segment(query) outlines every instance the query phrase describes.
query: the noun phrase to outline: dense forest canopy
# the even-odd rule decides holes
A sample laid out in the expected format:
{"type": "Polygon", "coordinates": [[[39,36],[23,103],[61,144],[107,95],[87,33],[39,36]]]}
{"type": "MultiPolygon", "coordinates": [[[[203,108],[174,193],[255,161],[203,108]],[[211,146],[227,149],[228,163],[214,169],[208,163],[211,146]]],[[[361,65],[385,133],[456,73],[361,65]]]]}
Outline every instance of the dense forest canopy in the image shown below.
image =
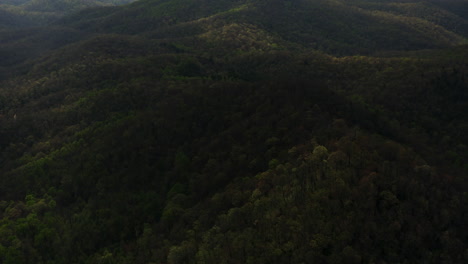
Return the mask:
{"type": "Polygon", "coordinates": [[[0,3],[0,14],[2,14],[0,20],[0,30],[6,26],[17,28],[20,27],[44,25],[56,20],[65,15],[89,8],[103,6],[113,6],[131,3],[136,0],[3,0],[0,3]]]}
{"type": "Polygon", "coordinates": [[[5,0],[0,5],[0,263],[387,263],[468,263],[468,70],[468,1],[464,0],[296,0],[173,0],[101,1],[5,0]]]}

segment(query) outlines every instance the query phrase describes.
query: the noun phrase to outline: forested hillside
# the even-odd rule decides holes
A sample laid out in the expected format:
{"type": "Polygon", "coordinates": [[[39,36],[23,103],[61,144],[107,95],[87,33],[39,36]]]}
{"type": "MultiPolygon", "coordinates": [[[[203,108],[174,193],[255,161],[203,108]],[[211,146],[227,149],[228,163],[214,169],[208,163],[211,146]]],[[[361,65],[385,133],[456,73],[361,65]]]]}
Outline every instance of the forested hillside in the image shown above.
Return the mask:
{"type": "Polygon", "coordinates": [[[7,26],[16,28],[20,27],[45,25],[67,14],[70,14],[88,8],[102,6],[112,6],[130,3],[136,0],[2,0],[0,3],[0,28],[7,26]],[[9,18],[12,16],[16,17],[13,19],[9,18]]]}
{"type": "MultiPolygon", "coordinates": [[[[0,18],[0,263],[394,263],[466,263],[468,259],[468,63],[468,1],[306,0],[289,1],[269,0],[140,0],[126,5],[94,7],[75,12],[74,8],[54,9],[57,15],[38,24],[27,12],[20,27],[11,10],[25,10],[36,1],[5,1],[11,19],[0,18]]],[[[112,1],[88,1],[102,5],[112,1]]]]}

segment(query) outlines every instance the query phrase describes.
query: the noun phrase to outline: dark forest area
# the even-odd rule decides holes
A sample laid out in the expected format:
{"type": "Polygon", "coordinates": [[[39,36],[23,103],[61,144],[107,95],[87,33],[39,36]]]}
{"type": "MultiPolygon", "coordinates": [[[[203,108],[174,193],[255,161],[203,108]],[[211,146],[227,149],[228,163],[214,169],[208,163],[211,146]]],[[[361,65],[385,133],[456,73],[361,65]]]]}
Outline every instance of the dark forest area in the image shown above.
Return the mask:
{"type": "Polygon", "coordinates": [[[106,1],[4,0],[0,5],[0,264],[115,263],[376,263],[468,263],[468,54],[468,0],[170,0],[106,1]]]}

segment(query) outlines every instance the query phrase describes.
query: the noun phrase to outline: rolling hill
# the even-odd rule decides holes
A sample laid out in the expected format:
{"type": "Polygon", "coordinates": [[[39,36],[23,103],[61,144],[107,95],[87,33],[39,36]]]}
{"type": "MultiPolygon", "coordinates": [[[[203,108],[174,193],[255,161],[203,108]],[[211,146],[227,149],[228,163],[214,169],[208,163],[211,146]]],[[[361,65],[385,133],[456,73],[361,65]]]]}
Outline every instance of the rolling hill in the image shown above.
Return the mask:
{"type": "Polygon", "coordinates": [[[0,31],[0,263],[453,263],[467,262],[468,172],[468,59],[466,1],[430,1],[306,0],[290,1],[268,0],[141,0],[127,5],[95,7],[64,15],[39,27],[10,28],[0,31]]]}
{"type": "Polygon", "coordinates": [[[47,24],[63,16],[83,9],[100,6],[114,6],[133,2],[135,0],[5,0],[0,3],[0,12],[4,13],[0,22],[0,29],[5,28],[14,28],[32,26],[39,26],[47,24]],[[13,19],[9,17],[12,16],[17,17],[13,19]]]}

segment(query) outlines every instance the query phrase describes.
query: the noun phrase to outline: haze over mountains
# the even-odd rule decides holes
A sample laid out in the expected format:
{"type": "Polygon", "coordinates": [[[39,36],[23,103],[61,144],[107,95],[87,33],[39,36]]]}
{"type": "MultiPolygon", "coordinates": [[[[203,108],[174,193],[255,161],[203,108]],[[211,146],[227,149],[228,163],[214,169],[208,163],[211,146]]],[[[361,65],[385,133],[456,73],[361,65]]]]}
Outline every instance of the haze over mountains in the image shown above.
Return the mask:
{"type": "Polygon", "coordinates": [[[255,0],[23,1],[6,0],[0,6],[0,263],[466,263],[468,259],[468,180],[468,0],[395,1],[391,0],[255,0]]]}

